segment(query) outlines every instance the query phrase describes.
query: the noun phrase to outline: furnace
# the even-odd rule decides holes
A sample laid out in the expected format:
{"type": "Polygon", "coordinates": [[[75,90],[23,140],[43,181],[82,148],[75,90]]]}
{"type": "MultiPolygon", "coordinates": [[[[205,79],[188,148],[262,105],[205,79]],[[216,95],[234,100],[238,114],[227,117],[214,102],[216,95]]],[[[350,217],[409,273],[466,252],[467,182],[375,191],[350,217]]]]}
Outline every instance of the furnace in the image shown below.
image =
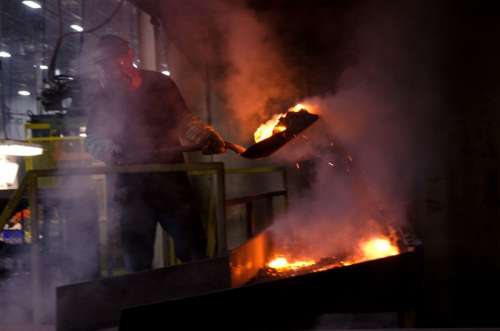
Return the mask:
{"type": "Polygon", "coordinates": [[[120,330],[133,330],[139,326],[152,327],[168,320],[168,327],[206,327],[223,329],[256,330],[312,330],[320,315],[335,313],[361,313],[394,312],[399,313],[402,318],[415,309],[420,278],[421,246],[408,246],[399,254],[344,266],[340,262],[327,258],[310,265],[306,262],[290,267],[286,273],[278,275],[269,272],[269,265],[264,263],[266,254],[272,255],[269,233],[262,233],[231,253],[230,266],[232,288],[169,301],[128,308],[122,311],[120,330]],[[189,317],[194,315],[198,316],[194,319],[189,317]]]}

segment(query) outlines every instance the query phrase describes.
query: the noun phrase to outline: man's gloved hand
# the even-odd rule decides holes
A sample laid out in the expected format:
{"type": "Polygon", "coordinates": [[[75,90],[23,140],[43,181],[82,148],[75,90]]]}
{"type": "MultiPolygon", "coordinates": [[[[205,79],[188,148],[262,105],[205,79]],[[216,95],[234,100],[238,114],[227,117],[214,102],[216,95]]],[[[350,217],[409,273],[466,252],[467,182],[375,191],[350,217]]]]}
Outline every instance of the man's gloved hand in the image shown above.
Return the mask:
{"type": "Polygon", "coordinates": [[[226,150],[225,142],[223,138],[214,130],[211,128],[207,128],[207,135],[203,142],[202,143],[202,153],[207,155],[224,153],[226,150]]]}
{"type": "Polygon", "coordinates": [[[96,159],[104,162],[109,165],[114,164],[120,164],[123,157],[123,151],[121,147],[114,143],[109,139],[93,136],[95,135],[89,135],[85,141],[85,144],[89,153],[96,159]]]}
{"type": "Polygon", "coordinates": [[[184,126],[184,131],[181,137],[196,145],[201,146],[203,154],[217,154],[226,152],[225,141],[209,124],[203,123],[200,119],[193,115],[189,115],[184,126]]]}

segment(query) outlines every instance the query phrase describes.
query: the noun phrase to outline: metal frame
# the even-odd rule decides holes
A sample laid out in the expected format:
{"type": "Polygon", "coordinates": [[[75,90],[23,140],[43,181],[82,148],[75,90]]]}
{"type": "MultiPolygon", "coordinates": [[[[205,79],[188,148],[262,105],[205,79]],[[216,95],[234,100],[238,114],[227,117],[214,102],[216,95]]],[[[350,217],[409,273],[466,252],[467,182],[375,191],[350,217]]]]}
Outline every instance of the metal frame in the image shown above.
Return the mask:
{"type": "Polygon", "coordinates": [[[32,170],[28,172],[0,215],[0,227],[5,224],[23,197],[26,191],[31,213],[31,249],[33,308],[33,319],[35,324],[39,324],[41,320],[41,305],[42,301],[41,284],[40,248],[39,237],[40,232],[39,225],[39,188],[38,179],[45,177],[84,176],[117,174],[122,173],[187,172],[191,175],[199,176],[216,175],[214,183],[216,206],[216,229],[217,256],[223,256],[227,254],[226,222],[226,207],[245,204],[247,209],[247,227],[249,236],[254,234],[252,204],[256,200],[266,199],[272,208],[272,198],[279,196],[283,196],[287,205],[288,192],[286,170],[281,167],[271,167],[236,169],[224,169],[224,163],[218,162],[211,163],[169,164],[135,165],[108,167],[89,167],[58,169],[48,169],[32,170]],[[225,174],[265,174],[274,172],[281,173],[284,189],[277,191],[226,200],[225,195],[225,174]]]}
{"type": "Polygon", "coordinates": [[[241,205],[245,205],[246,223],[246,228],[247,238],[252,238],[256,233],[254,217],[253,204],[255,201],[262,200],[266,200],[267,208],[271,213],[270,218],[273,219],[274,215],[273,198],[283,196],[285,203],[285,209],[288,205],[288,182],[285,168],[279,167],[264,167],[260,168],[227,169],[225,174],[260,174],[278,172],[281,174],[283,186],[283,190],[274,191],[253,195],[235,198],[226,200],[225,203],[226,208],[229,207],[241,205]]]}
{"type": "MultiPolygon", "coordinates": [[[[119,331],[159,329],[186,330],[230,330],[234,329],[251,330],[312,330],[317,324],[317,318],[324,314],[345,313],[377,313],[392,312],[399,313],[401,328],[413,321],[404,318],[405,313],[409,315],[415,312],[422,276],[422,250],[397,255],[337,268],[269,281],[258,281],[242,286],[176,299],[166,298],[162,301],[151,304],[126,307],[122,310],[119,331]],[[195,311],[196,318],[192,318],[195,311]]],[[[239,253],[245,265],[245,251],[239,253]]]]}
{"type": "Polygon", "coordinates": [[[217,255],[222,256],[226,253],[227,245],[225,226],[225,197],[224,164],[219,162],[212,163],[170,164],[135,165],[108,167],[96,167],[57,169],[32,170],[27,173],[19,188],[13,195],[0,217],[0,225],[4,225],[23,196],[23,190],[28,189],[28,197],[31,214],[31,249],[33,308],[33,320],[35,324],[39,324],[41,320],[41,305],[42,295],[40,286],[41,282],[39,232],[38,179],[45,177],[82,176],[115,174],[124,173],[185,172],[194,175],[215,175],[216,205],[217,241],[217,255]]]}

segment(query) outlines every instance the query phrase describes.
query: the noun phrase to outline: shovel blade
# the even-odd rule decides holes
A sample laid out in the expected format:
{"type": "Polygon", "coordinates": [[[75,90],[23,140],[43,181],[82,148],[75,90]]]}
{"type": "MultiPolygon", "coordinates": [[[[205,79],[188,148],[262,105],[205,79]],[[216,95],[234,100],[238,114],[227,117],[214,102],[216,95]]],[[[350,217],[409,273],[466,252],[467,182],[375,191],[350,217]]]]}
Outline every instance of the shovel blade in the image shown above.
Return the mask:
{"type": "Polygon", "coordinates": [[[252,159],[256,159],[268,157],[274,153],[319,119],[318,115],[308,113],[306,117],[301,118],[300,122],[295,121],[294,125],[288,127],[285,131],[275,134],[270,137],[259,142],[249,147],[242,153],[240,155],[245,158],[252,159]]]}

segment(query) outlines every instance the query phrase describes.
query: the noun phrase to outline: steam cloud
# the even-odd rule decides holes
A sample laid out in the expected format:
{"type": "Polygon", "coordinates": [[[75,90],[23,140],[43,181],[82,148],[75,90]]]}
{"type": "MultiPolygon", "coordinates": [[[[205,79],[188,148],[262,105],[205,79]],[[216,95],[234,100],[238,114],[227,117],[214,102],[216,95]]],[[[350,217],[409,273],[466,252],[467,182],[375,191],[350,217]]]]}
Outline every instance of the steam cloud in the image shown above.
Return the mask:
{"type": "Polygon", "coordinates": [[[439,103],[432,80],[433,65],[432,42],[426,39],[429,32],[424,6],[416,1],[402,4],[358,4],[339,8],[344,14],[335,16],[339,21],[334,23],[329,15],[319,14],[315,24],[303,27],[324,43],[336,44],[320,54],[312,54],[312,68],[295,68],[274,25],[274,20],[251,9],[246,1],[202,1],[190,0],[181,2],[165,1],[163,14],[166,24],[167,35],[197,64],[203,63],[224,68],[215,85],[225,101],[225,119],[218,123],[226,137],[247,141],[255,129],[275,113],[284,111],[297,97],[305,95],[304,103],[321,116],[321,121],[305,133],[307,139],[300,138],[282,150],[274,159],[292,165],[299,160],[314,159],[298,171],[313,173],[307,179],[311,191],[303,192],[287,213],[275,222],[274,233],[285,241],[299,240],[301,249],[308,246],[312,255],[325,256],[353,249],[354,239],[384,231],[384,224],[404,224],[415,178],[426,166],[432,154],[431,144],[432,138],[427,127],[432,124],[433,112],[439,103]],[[305,90],[296,83],[300,80],[319,80],[321,87],[313,86],[305,90]]]}
{"type": "Polygon", "coordinates": [[[357,13],[365,13],[361,24],[354,29],[354,39],[342,47],[356,49],[354,65],[345,66],[338,79],[333,81],[329,93],[304,99],[304,103],[321,116],[322,122],[306,132],[307,138],[282,151],[277,157],[292,162],[302,159],[313,159],[310,191],[302,195],[284,216],[277,220],[273,230],[285,251],[293,252],[293,244],[301,248],[299,253],[319,258],[344,254],[355,250],[359,240],[388,230],[387,225],[405,226],[415,179],[427,165],[432,154],[430,131],[427,127],[432,123],[433,113],[439,103],[432,81],[432,63],[428,61],[424,41],[417,42],[410,37],[425,35],[418,11],[413,11],[416,5],[394,11],[377,11],[369,7],[357,8],[357,13]]]}
{"type": "Polygon", "coordinates": [[[162,3],[162,16],[166,32],[167,43],[176,47],[188,60],[191,66],[197,67],[198,72],[203,72],[205,64],[214,69],[215,88],[225,101],[224,123],[219,128],[241,141],[247,140],[260,123],[267,119],[270,112],[283,112],[282,103],[297,97],[298,88],[293,84],[294,73],[283,60],[282,51],[277,45],[279,38],[263,21],[259,20],[255,12],[246,6],[246,1],[238,1],[216,0],[212,1],[190,0],[183,1],[167,0],[162,3]],[[226,126],[239,128],[237,130],[227,130],[226,126]],[[228,124],[234,121],[236,125],[228,124]]]}

